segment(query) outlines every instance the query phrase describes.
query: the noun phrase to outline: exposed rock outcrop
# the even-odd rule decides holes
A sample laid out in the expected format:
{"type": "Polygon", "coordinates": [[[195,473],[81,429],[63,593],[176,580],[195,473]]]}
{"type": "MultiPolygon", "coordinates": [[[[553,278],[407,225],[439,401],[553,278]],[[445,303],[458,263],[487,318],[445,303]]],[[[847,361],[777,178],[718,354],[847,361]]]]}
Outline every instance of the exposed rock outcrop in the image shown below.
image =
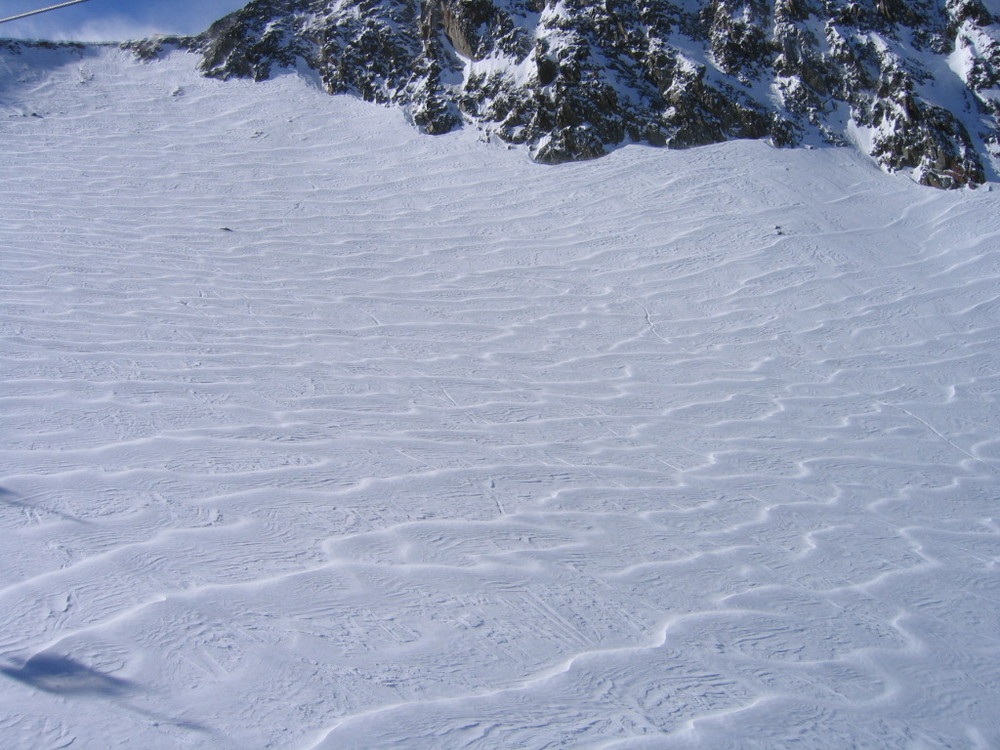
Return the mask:
{"type": "Polygon", "coordinates": [[[266,78],[279,68],[303,64],[317,71],[327,91],[405,107],[417,128],[436,135],[469,122],[508,142],[528,145],[535,159],[551,163],[596,157],[628,141],[683,148],[737,138],[766,138],[779,147],[808,142],[855,143],[887,170],[910,170],[921,183],[948,188],[978,184],[996,173],[1000,147],[1000,21],[981,0],[461,0],[255,0],[183,44],[203,53],[203,70],[211,76],[266,78]]]}

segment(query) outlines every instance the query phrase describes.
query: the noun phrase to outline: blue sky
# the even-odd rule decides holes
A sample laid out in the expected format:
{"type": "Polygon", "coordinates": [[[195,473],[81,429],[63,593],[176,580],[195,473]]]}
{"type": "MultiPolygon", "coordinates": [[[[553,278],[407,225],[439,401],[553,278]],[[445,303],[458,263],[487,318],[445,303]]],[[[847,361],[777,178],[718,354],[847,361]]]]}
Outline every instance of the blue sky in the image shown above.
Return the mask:
{"type": "MultiPolygon", "coordinates": [[[[202,31],[214,20],[243,6],[248,0],[89,0],[79,5],[53,11],[26,19],[0,25],[0,37],[90,41],[113,41],[143,37],[158,33],[175,34],[190,34],[202,31]]],[[[0,18],[57,4],[66,0],[0,0],[0,18]]]]}

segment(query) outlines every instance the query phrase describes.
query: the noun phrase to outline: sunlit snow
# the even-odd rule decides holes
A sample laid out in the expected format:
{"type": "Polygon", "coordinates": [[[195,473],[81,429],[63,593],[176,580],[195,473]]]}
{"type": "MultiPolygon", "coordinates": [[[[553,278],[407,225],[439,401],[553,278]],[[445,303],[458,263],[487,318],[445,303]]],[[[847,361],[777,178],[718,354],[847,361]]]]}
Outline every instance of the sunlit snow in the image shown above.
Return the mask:
{"type": "Polygon", "coordinates": [[[1000,199],[990,188],[942,193],[878,171],[852,149],[775,150],[757,141],[676,152],[629,146],[597,161],[546,168],[469,130],[437,138],[418,135],[399,112],[324,94],[292,73],[261,84],[204,80],[187,54],[144,65],[116,48],[0,52],[0,523],[0,747],[21,749],[510,748],[702,749],[743,748],[1000,748],[1000,431],[1000,199]]]}

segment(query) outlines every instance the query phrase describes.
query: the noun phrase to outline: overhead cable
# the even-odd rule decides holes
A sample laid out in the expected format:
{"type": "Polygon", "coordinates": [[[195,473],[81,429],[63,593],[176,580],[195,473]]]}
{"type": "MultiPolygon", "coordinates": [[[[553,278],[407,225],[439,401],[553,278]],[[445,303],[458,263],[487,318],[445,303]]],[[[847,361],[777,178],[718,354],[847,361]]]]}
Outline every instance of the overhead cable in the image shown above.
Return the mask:
{"type": "Polygon", "coordinates": [[[89,0],[69,0],[68,2],[64,2],[59,4],[31,11],[5,18],[0,19],[0,24],[28,17],[65,7],[75,5],[83,2],[87,2],[89,0]]]}

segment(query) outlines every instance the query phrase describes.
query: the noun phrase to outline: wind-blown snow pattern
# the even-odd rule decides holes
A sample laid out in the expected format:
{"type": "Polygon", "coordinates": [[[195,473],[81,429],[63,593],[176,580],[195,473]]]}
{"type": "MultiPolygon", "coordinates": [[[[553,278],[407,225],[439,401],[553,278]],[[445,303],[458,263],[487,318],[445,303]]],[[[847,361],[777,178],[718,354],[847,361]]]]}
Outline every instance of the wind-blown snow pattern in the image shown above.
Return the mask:
{"type": "Polygon", "coordinates": [[[391,110],[323,92],[293,73],[260,83],[203,79],[186,52],[149,65],[116,48],[9,48],[0,56],[0,402],[5,436],[0,451],[0,747],[21,749],[346,748],[950,748],[1000,748],[1000,528],[998,524],[1000,203],[994,190],[934,191],[880,171],[851,149],[777,150],[750,140],[678,152],[631,146],[596,161],[546,167],[464,131],[427,139],[391,110]]]}

